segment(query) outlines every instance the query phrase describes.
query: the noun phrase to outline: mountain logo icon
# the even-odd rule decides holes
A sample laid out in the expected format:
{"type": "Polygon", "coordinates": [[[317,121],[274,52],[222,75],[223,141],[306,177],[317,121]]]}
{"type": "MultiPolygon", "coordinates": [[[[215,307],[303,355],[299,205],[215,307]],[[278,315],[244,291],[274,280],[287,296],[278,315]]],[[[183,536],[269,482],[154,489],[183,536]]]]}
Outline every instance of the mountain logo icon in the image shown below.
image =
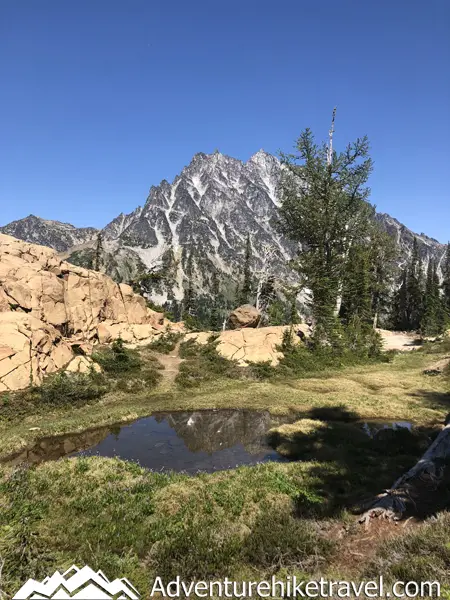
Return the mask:
{"type": "Polygon", "coordinates": [[[41,582],[31,579],[27,581],[13,597],[12,600],[56,600],[67,599],[92,600],[139,600],[140,594],[132,584],[125,578],[109,581],[102,571],[94,571],[86,565],[81,569],[74,565],[63,573],[56,571],[51,577],[47,577],[41,582]]]}

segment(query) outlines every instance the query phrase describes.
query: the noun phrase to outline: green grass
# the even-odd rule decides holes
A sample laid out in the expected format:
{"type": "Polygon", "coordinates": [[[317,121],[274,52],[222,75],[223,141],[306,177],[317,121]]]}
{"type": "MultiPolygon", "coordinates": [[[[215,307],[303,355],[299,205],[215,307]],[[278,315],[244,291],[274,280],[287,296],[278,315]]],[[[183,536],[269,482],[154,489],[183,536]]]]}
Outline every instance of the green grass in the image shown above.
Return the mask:
{"type": "Polygon", "coordinates": [[[57,569],[64,570],[74,564],[88,564],[112,577],[119,575],[129,578],[147,598],[150,583],[157,575],[168,581],[179,575],[182,579],[266,579],[273,574],[296,574],[301,577],[336,577],[353,580],[384,576],[387,582],[436,578],[443,585],[450,585],[450,517],[445,513],[410,530],[402,530],[384,542],[376,539],[362,548],[368,550],[368,558],[342,565],[342,557],[365,532],[358,530],[344,509],[332,500],[335,495],[342,499],[362,476],[368,481],[375,462],[361,460],[359,472],[351,472],[338,460],[307,461],[286,464],[270,463],[223,472],[194,476],[148,472],[137,465],[116,459],[90,457],[49,462],[32,469],[0,469],[0,557],[4,559],[3,584],[7,597],[29,577],[42,578],[57,569]]]}
{"type": "MultiPolygon", "coordinates": [[[[295,415],[297,422],[276,428],[271,435],[271,443],[281,453],[301,461],[242,467],[231,471],[194,476],[154,473],[117,459],[90,458],[66,459],[27,469],[0,468],[0,557],[4,559],[3,584],[7,597],[29,577],[42,578],[57,569],[65,569],[78,562],[105,571],[107,575],[128,577],[145,595],[154,576],[208,579],[220,577],[260,579],[277,572],[310,576],[338,572],[342,579],[346,574],[339,557],[347,550],[349,511],[390,484],[420,457],[435,432],[433,424],[442,422],[450,404],[447,380],[442,377],[430,378],[423,375],[423,368],[437,357],[421,352],[397,355],[391,363],[359,364],[340,369],[323,369],[304,378],[265,378],[232,373],[239,367],[217,356],[212,343],[202,348],[190,343],[180,345],[187,369],[170,391],[163,393],[156,387],[131,393],[120,388],[117,382],[142,378],[143,370],[158,370],[150,348],[120,358],[121,348],[102,355],[105,376],[116,383],[106,395],[86,400],[88,404],[31,404],[0,423],[0,453],[7,454],[45,435],[81,431],[89,427],[129,420],[160,410],[189,410],[205,408],[250,408],[295,415]],[[416,432],[388,431],[370,439],[353,423],[356,419],[410,421],[420,426],[416,432]],[[188,388],[194,364],[203,376],[188,388]]],[[[449,585],[448,547],[450,531],[448,516],[443,515],[376,548],[371,543],[372,559],[353,563],[352,577],[384,572],[387,578],[417,579],[424,574],[449,585]]],[[[258,367],[263,374],[267,365],[258,367]]],[[[439,496],[447,502],[446,493],[439,496]]]]}
{"type": "Polygon", "coordinates": [[[65,569],[75,562],[127,577],[143,592],[148,590],[149,579],[158,575],[166,579],[180,575],[183,579],[237,576],[248,570],[261,574],[275,572],[281,567],[302,566],[313,571],[332,554],[333,545],[322,533],[316,522],[296,519],[295,498],[309,483],[311,465],[265,465],[192,478],[182,475],[165,475],[149,472],[134,464],[115,459],[83,458],[44,464],[38,468],[5,472],[0,480],[0,554],[5,560],[3,571],[5,593],[9,594],[29,577],[41,578],[58,568],[65,569]]]}

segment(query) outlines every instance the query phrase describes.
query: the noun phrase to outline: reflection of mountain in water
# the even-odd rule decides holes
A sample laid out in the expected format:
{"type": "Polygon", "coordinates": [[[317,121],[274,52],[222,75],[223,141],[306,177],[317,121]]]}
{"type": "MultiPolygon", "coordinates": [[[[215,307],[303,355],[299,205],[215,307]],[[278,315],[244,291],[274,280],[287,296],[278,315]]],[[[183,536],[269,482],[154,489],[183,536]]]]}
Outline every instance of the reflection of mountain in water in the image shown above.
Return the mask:
{"type": "Polygon", "coordinates": [[[10,458],[9,463],[16,464],[23,462],[33,463],[57,459],[66,455],[98,455],[106,457],[115,457],[138,462],[143,466],[155,470],[170,470],[194,473],[200,471],[214,471],[271,460],[281,460],[280,456],[266,444],[266,433],[275,424],[268,412],[262,412],[246,410],[204,410],[191,412],[160,413],[120,426],[99,429],[78,434],[41,439],[33,448],[24,451],[10,458]]]}
{"type": "Polygon", "coordinates": [[[256,454],[261,451],[261,447],[264,443],[266,433],[271,428],[271,418],[269,413],[246,410],[219,410],[215,411],[204,411],[171,413],[155,415],[155,419],[159,422],[166,419],[168,423],[176,432],[179,438],[183,439],[186,446],[191,452],[205,451],[209,454],[226,448],[230,448],[240,443],[250,454],[256,454]]]}
{"type": "Polygon", "coordinates": [[[80,433],[54,437],[43,438],[32,447],[24,450],[7,459],[8,464],[13,465],[24,463],[34,464],[49,460],[56,460],[73,452],[85,450],[99,443],[113,431],[108,428],[101,428],[80,433]]]}

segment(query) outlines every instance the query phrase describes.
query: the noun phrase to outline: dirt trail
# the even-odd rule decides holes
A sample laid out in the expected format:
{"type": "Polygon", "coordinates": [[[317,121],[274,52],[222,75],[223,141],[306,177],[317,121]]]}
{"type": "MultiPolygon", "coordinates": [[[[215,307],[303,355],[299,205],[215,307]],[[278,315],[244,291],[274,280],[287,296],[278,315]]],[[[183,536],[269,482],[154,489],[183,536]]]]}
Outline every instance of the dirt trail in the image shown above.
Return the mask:
{"type": "Polygon", "coordinates": [[[163,377],[163,383],[167,384],[171,384],[174,380],[179,371],[180,364],[185,360],[179,357],[179,350],[181,342],[180,340],[176,345],[173,351],[168,354],[158,353],[160,352],[154,352],[155,356],[158,360],[164,367],[161,373],[163,377]]]}
{"type": "Polygon", "coordinates": [[[417,334],[406,332],[399,332],[379,329],[378,331],[383,339],[383,349],[387,351],[388,350],[409,351],[420,348],[421,344],[417,334]]]}

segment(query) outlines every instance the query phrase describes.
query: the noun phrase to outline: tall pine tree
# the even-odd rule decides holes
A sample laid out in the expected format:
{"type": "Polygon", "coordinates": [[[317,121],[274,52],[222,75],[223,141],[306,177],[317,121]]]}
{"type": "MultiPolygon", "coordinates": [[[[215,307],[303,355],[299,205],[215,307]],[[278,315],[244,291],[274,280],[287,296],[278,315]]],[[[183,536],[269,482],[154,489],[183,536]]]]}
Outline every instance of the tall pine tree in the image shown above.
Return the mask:
{"type": "Polygon", "coordinates": [[[372,306],[370,284],[370,273],[369,248],[367,245],[355,244],[350,248],[347,259],[345,272],[343,277],[342,300],[340,311],[340,317],[348,324],[353,317],[358,317],[364,324],[372,323],[372,306]]]}
{"type": "Polygon", "coordinates": [[[443,282],[442,286],[443,290],[444,301],[447,315],[450,319],[450,241],[447,246],[443,262],[442,270],[443,274],[443,282]]]}
{"type": "Polygon", "coordinates": [[[374,210],[367,201],[370,191],[366,184],[372,169],[372,162],[369,156],[369,141],[364,137],[348,145],[345,151],[337,154],[332,148],[334,113],[329,144],[317,145],[311,131],[307,129],[300,135],[296,145],[298,151],[297,155],[281,156],[286,167],[282,180],[281,215],[283,231],[294,241],[299,244],[299,254],[298,269],[311,293],[311,310],[316,325],[314,337],[317,344],[330,343],[334,345],[339,338],[336,310],[343,280],[347,256],[351,247],[366,240],[374,210]]]}
{"type": "Polygon", "coordinates": [[[252,257],[250,234],[247,235],[246,243],[244,260],[243,275],[242,287],[240,289],[239,301],[240,305],[252,303],[252,294],[253,290],[252,273],[251,267],[252,257]]]}
{"type": "Polygon", "coordinates": [[[196,308],[195,303],[196,299],[196,295],[193,282],[194,276],[193,255],[191,246],[187,255],[185,266],[185,273],[187,278],[187,282],[186,286],[184,290],[183,305],[183,320],[187,321],[195,317],[196,308]]]}
{"type": "Polygon", "coordinates": [[[210,326],[213,331],[219,331],[222,329],[223,319],[225,311],[225,300],[221,292],[220,283],[218,275],[215,270],[212,275],[211,282],[212,305],[211,309],[210,322],[210,326]]]}
{"type": "Polygon", "coordinates": [[[401,270],[401,274],[399,279],[398,286],[393,298],[392,309],[390,315],[390,324],[393,329],[403,331],[410,330],[410,323],[408,311],[408,300],[407,277],[407,268],[405,267],[401,270]]]}
{"type": "Polygon", "coordinates": [[[441,287],[437,269],[437,264],[435,260],[430,260],[428,266],[424,297],[423,312],[421,323],[421,331],[422,335],[436,335],[443,332],[447,323],[447,317],[444,299],[441,294],[441,287]]]}
{"type": "Polygon", "coordinates": [[[420,328],[422,335],[432,335],[436,333],[437,319],[437,302],[439,298],[436,298],[436,293],[434,276],[435,268],[434,262],[430,259],[428,264],[423,304],[423,311],[421,319],[420,328]]]}
{"type": "Polygon", "coordinates": [[[397,257],[397,248],[394,239],[388,234],[381,229],[378,223],[374,222],[371,229],[369,248],[369,271],[372,320],[373,328],[377,327],[380,316],[387,316],[391,307],[395,268],[395,260],[397,257]]]}
{"type": "Polygon", "coordinates": [[[407,273],[407,279],[406,283],[407,289],[407,320],[409,325],[408,329],[413,330],[418,330],[420,326],[423,313],[423,295],[424,291],[423,278],[423,270],[417,238],[414,238],[412,253],[407,273]]]}

